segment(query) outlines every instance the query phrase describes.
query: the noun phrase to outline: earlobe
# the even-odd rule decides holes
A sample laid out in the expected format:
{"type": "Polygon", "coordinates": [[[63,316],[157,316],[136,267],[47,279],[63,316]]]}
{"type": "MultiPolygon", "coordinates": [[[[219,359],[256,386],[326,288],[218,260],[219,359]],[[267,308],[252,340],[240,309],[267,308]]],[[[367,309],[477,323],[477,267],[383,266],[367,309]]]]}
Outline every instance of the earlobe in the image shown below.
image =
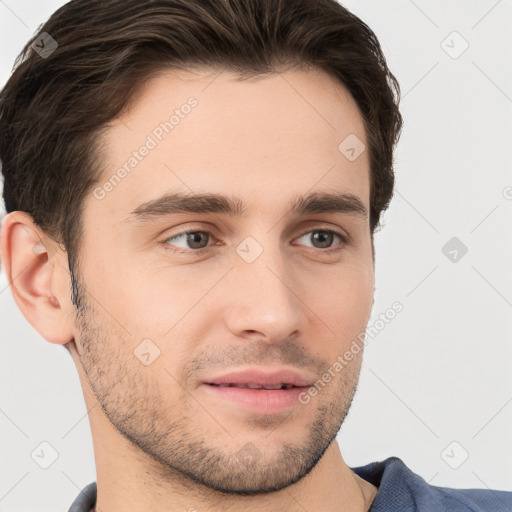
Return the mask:
{"type": "Polygon", "coordinates": [[[25,212],[16,211],[8,214],[3,220],[0,240],[2,262],[13,297],[20,310],[31,325],[38,331],[41,336],[51,343],[64,344],[73,339],[72,325],[67,296],[60,297],[56,296],[56,282],[66,270],[59,262],[60,256],[54,251],[50,251],[50,245],[54,243],[35,225],[30,215],[25,212]]]}

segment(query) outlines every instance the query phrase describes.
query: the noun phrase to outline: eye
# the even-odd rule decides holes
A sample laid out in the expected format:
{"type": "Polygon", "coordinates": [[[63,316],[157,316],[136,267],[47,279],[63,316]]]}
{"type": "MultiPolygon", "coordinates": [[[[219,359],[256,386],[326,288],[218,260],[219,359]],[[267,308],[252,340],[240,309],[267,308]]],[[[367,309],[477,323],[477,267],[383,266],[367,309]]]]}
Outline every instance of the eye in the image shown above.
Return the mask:
{"type": "Polygon", "coordinates": [[[166,239],[163,243],[170,249],[176,252],[187,252],[191,250],[195,252],[199,252],[203,249],[206,249],[208,244],[209,239],[212,233],[206,230],[200,230],[196,231],[184,231],[166,239]],[[175,248],[177,241],[181,242],[185,246],[175,248]]]}
{"type": "Polygon", "coordinates": [[[329,229],[316,229],[307,231],[300,236],[297,240],[307,237],[306,239],[313,242],[313,247],[319,249],[325,249],[325,252],[335,252],[341,250],[347,242],[347,237],[337,231],[329,229]],[[337,237],[342,242],[332,248],[333,240],[337,237]]]}
{"type": "MultiPolygon", "coordinates": [[[[188,253],[193,252],[197,254],[201,253],[209,248],[208,242],[213,234],[207,230],[191,230],[180,232],[166,239],[162,242],[166,248],[177,253],[188,253]]],[[[342,250],[346,243],[348,243],[348,238],[337,230],[316,228],[316,229],[303,232],[297,240],[308,237],[313,243],[313,247],[327,253],[336,252],[342,250]],[[341,242],[332,247],[333,242],[337,237],[341,242]]]]}

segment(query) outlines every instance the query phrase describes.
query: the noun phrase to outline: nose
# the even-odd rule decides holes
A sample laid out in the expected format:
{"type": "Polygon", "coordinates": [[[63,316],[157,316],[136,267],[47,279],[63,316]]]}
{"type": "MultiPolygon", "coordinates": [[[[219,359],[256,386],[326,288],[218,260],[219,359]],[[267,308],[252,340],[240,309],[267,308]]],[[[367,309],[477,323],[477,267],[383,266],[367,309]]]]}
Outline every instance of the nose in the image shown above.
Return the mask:
{"type": "Polygon", "coordinates": [[[234,335],[248,339],[255,339],[262,340],[268,343],[276,343],[295,336],[305,328],[307,307],[301,297],[300,281],[295,274],[293,267],[286,263],[280,249],[276,248],[271,250],[266,248],[256,260],[250,264],[236,254],[234,258],[234,267],[227,278],[222,291],[228,299],[223,303],[223,313],[226,326],[234,335]]]}

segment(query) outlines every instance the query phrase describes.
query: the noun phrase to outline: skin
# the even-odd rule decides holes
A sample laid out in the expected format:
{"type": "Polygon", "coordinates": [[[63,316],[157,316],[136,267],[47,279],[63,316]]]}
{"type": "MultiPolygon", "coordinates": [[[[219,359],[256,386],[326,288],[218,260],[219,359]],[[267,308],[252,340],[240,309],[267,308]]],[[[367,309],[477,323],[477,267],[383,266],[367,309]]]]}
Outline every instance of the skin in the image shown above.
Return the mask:
{"type": "Polygon", "coordinates": [[[7,215],[2,225],[2,257],[15,301],[26,318],[48,342],[67,345],[80,376],[93,438],[98,488],[97,511],[226,511],[242,506],[248,511],[288,510],[367,511],[378,489],[355,475],[344,461],[335,437],[350,407],[358,382],[363,349],[308,403],[273,414],[255,413],[207,392],[201,384],[207,378],[236,369],[291,367],[317,381],[368,325],[374,294],[374,264],[369,218],[335,212],[293,217],[286,206],[293,197],[315,191],[355,194],[369,210],[370,182],[368,152],[350,162],[337,147],[352,132],[366,144],[364,124],[356,103],[341,84],[321,71],[289,71],[256,80],[238,82],[232,73],[204,70],[165,72],[147,82],[134,97],[128,109],[105,130],[103,151],[104,183],[173,111],[193,96],[199,104],[117,185],[101,201],[90,192],[84,203],[84,228],[77,271],[81,308],[77,311],[70,297],[71,280],[65,252],[21,211],[7,215]],[[167,192],[214,192],[238,197],[246,204],[247,216],[237,217],[221,214],[172,214],[143,223],[126,221],[133,209],[167,192]],[[198,238],[208,249],[198,256],[184,238],[167,240],[183,229],[211,232],[210,238],[198,238]],[[346,245],[335,236],[327,245],[343,247],[330,255],[311,235],[326,229],[337,229],[351,237],[346,245]],[[264,249],[252,264],[241,258],[235,249],[249,235],[264,249]],[[133,353],[145,338],[161,351],[151,365],[144,365],[133,353]],[[168,245],[188,252],[174,254],[168,245]],[[252,458],[249,464],[244,457],[249,449],[252,458]]]}

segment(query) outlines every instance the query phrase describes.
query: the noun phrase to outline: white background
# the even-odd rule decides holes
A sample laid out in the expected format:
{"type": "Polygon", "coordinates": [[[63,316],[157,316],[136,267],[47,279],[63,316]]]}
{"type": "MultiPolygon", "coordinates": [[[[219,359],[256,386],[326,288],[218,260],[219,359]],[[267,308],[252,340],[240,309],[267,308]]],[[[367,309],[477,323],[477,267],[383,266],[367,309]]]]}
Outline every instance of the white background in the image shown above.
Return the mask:
{"type": "MultiPolygon", "coordinates": [[[[512,139],[511,0],[414,0],[352,0],[343,3],[375,31],[402,89],[401,111],[406,122],[396,156],[396,191],[382,230],[376,234],[376,295],[371,324],[396,301],[402,302],[404,310],[368,341],[359,386],[351,411],[338,436],[346,462],[353,467],[395,455],[433,485],[512,490],[512,341],[512,199],[512,139]],[[467,246],[468,252],[454,264],[441,250],[455,236],[467,246]],[[455,59],[464,42],[452,32],[457,31],[470,47],[455,59]],[[468,457],[457,469],[451,468],[461,462],[467,451],[468,457]]],[[[66,511],[81,488],[96,479],[89,423],[76,370],[64,348],[45,342],[20,314],[3,275],[0,284],[0,445],[0,512],[66,511]],[[45,471],[29,455],[44,440],[58,451],[58,460],[45,471]]],[[[15,56],[38,27],[63,1],[1,0],[0,5],[0,85],[7,81],[15,56]]]]}

